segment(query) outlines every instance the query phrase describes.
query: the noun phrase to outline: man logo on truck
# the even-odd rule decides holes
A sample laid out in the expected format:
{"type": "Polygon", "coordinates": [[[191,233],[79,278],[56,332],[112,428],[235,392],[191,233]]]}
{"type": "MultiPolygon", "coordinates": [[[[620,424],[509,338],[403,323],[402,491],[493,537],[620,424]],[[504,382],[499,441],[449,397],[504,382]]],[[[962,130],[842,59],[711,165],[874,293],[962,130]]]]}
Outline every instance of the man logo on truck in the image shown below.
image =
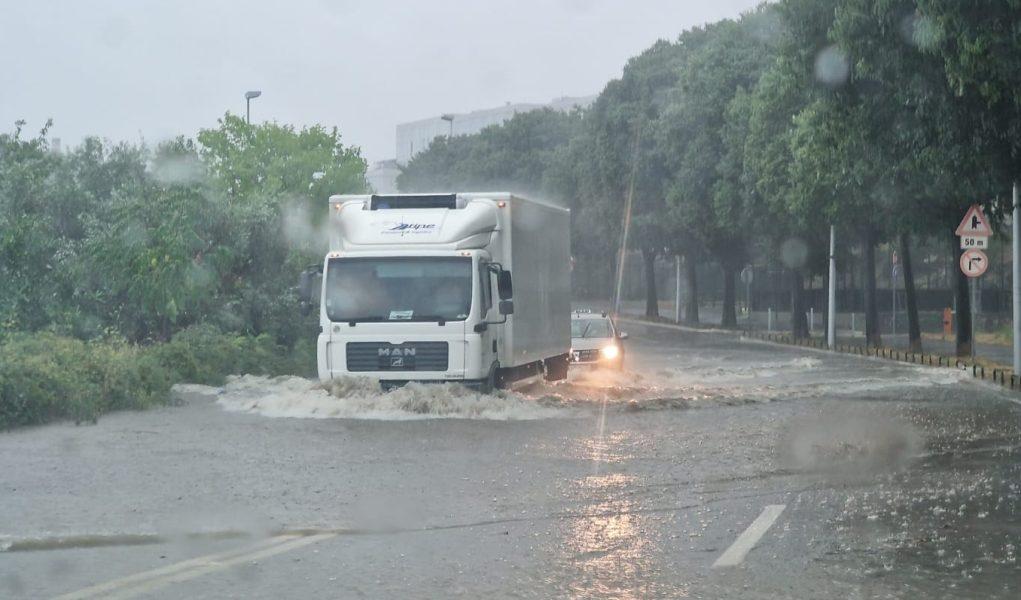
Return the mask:
{"type": "Polygon", "coordinates": [[[385,357],[408,356],[415,356],[416,352],[416,348],[402,348],[398,347],[396,348],[380,347],[378,350],[378,357],[385,357]]]}

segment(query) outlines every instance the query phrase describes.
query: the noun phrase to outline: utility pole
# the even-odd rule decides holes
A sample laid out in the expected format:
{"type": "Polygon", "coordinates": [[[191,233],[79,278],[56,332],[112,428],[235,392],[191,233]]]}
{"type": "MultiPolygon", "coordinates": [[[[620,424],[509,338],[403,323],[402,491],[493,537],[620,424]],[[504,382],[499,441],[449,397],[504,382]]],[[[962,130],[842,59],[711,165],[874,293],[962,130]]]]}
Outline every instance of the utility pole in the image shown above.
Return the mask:
{"type": "Polygon", "coordinates": [[[835,227],[831,225],[830,230],[828,300],[827,344],[831,350],[835,348],[836,312],[836,275],[835,252],[835,227]]]}
{"type": "Polygon", "coordinates": [[[892,300],[891,331],[892,335],[896,335],[897,331],[897,303],[896,274],[896,269],[892,270],[891,284],[892,300]]]}
{"type": "Polygon", "coordinates": [[[621,311],[622,299],[622,289],[626,255],[631,220],[635,180],[637,173],[639,144],[641,140],[641,129],[637,129],[635,133],[632,160],[632,167],[629,179],[629,184],[625,204],[625,212],[623,218],[622,237],[618,260],[615,287],[615,294],[613,306],[614,315],[619,315],[621,311]]]}
{"type": "Polygon", "coordinates": [[[681,321],[682,310],[681,312],[681,257],[679,253],[675,257],[675,271],[676,275],[675,280],[675,322],[679,324],[681,321]]]}
{"type": "Polygon", "coordinates": [[[1015,375],[1021,374],[1021,207],[1019,207],[1019,194],[1018,183],[1015,179],[1013,186],[1013,196],[1012,231],[1013,235],[1012,246],[1012,272],[1013,340],[1013,371],[1015,375]]]}
{"type": "Polygon", "coordinates": [[[891,271],[890,286],[892,298],[891,329],[892,336],[897,334],[897,282],[900,267],[897,252],[893,249],[891,256],[891,271]]]}

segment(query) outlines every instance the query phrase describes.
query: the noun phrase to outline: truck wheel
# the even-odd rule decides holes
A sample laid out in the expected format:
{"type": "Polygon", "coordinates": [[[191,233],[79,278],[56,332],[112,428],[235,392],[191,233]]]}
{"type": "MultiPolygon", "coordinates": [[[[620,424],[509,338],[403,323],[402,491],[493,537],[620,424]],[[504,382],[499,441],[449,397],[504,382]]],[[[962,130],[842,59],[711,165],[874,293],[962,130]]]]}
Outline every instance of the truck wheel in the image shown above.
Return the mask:
{"type": "Polygon", "coordinates": [[[546,381],[557,381],[567,379],[569,364],[569,358],[567,354],[564,354],[543,360],[545,369],[544,377],[546,381]]]}
{"type": "Polygon", "coordinates": [[[500,383],[498,376],[499,367],[498,363],[494,362],[490,369],[487,377],[482,384],[481,391],[484,394],[490,394],[496,390],[500,383]]]}

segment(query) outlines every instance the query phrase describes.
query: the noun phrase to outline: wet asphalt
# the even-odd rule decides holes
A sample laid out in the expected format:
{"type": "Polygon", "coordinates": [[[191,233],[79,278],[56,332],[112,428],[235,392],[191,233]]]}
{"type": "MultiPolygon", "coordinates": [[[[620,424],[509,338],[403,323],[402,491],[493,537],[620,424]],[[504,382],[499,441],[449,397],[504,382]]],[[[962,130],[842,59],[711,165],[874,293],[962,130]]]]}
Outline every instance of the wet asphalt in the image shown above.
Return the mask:
{"type": "Polygon", "coordinates": [[[410,390],[391,396],[331,397],[305,382],[250,379],[223,389],[183,388],[180,406],[106,416],[93,426],[58,424],[0,434],[0,596],[9,598],[448,598],[1017,598],[1021,592],[1021,409],[1017,395],[954,372],[628,323],[628,365],[625,374],[578,372],[564,385],[535,384],[494,398],[450,397],[450,390],[410,390]]]}

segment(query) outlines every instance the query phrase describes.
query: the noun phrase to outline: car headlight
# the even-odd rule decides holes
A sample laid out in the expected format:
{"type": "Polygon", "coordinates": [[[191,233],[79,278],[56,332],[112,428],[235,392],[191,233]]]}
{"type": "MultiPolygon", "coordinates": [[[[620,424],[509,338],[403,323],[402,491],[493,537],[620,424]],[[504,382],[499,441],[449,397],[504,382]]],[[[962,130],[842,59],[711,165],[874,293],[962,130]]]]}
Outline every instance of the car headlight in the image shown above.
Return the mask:
{"type": "Polygon", "coordinates": [[[601,349],[601,353],[604,358],[609,359],[615,359],[619,355],[620,351],[617,345],[613,344],[604,347],[601,349]]]}

